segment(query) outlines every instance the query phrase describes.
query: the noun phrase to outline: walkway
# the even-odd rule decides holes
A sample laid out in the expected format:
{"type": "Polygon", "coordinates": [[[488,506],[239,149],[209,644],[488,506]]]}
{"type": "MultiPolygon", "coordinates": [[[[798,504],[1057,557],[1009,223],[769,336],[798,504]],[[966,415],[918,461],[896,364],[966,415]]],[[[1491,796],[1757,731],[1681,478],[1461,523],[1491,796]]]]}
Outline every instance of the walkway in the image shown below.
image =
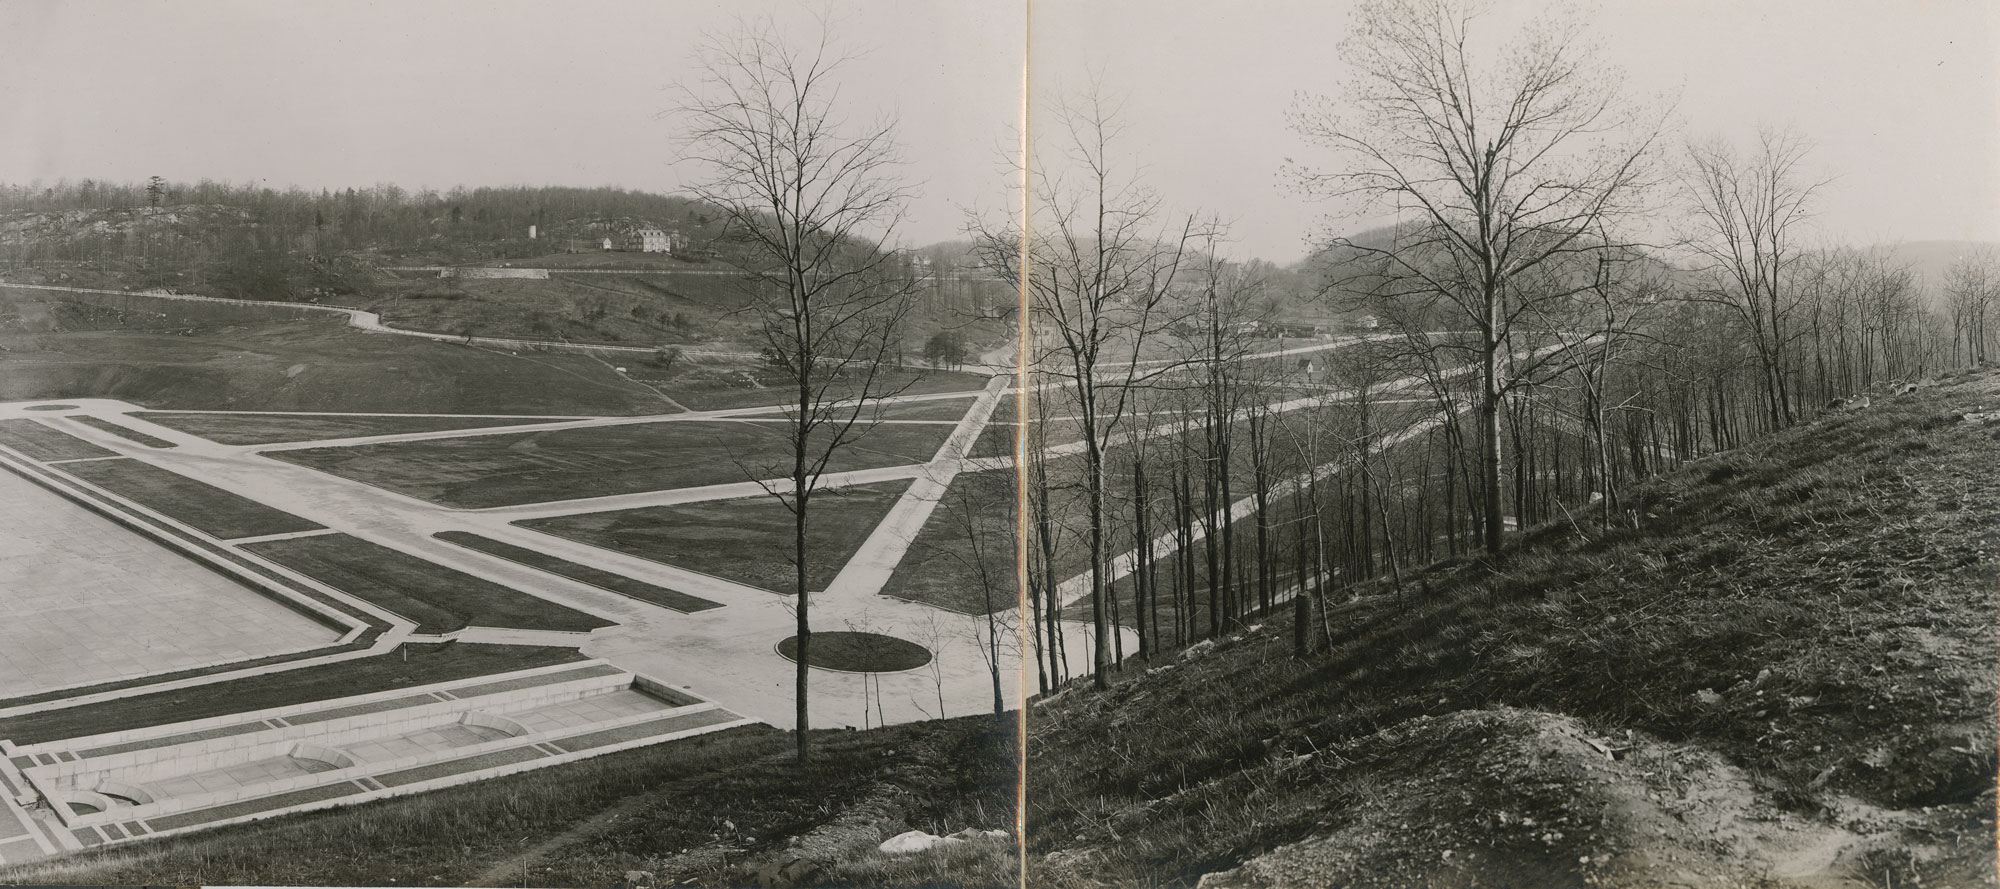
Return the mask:
{"type": "MultiPolygon", "coordinates": [[[[618,622],[585,640],[582,651],[636,672],[663,677],[739,713],[783,727],[792,724],[793,664],[774,650],[796,627],[790,599],[728,580],[516,527],[521,518],[763,494],[756,482],[733,482],[699,488],[481,510],[455,510],[272,458],[260,451],[350,443],[354,440],[239,446],[223,445],[144,420],[139,407],[110,399],[70,399],[63,410],[27,410],[33,403],[0,405],[0,419],[30,417],[78,438],[346,533],[618,622]],[[432,538],[439,531],[469,532],[717,602],[724,606],[691,614],[679,613],[432,538]],[[78,415],[108,419],[175,445],[166,449],[148,447],[75,420],[78,415]]],[[[935,662],[918,670],[867,677],[823,671],[813,673],[812,718],[815,727],[859,726],[974,713],[991,707],[992,692],[982,619],[877,594],[954,475],[969,464],[962,452],[975,440],[1009,381],[990,382],[930,463],[840,474],[827,481],[849,483],[886,478],[917,478],[831,587],[813,598],[813,626],[821,630],[866,630],[904,637],[938,652],[935,662]]],[[[1018,683],[1017,652],[1001,651],[1001,679],[1010,696],[1018,683]]],[[[735,418],[749,411],[738,409],[672,415],[674,420],[735,418]]],[[[635,418],[597,418],[564,423],[577,427],[635,422],[635,418]]],[[[925,401],[953,397],[933,394],[891,401],[925,401]]],[[[1002,628],[1008,646],[1018,637],[1002,628]]]]}

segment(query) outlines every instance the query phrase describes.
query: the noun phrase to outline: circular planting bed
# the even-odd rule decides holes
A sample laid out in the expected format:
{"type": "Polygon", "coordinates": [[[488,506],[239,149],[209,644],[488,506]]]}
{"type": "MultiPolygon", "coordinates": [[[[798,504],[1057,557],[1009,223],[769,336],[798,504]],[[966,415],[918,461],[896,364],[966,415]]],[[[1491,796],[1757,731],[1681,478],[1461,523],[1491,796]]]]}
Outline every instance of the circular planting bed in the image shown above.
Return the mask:
{"type": "Polygon", "coordinates": [[[75,409],[78,405],[68,404],[42,404],[25,407],[24,410],[35,411],[47,411],[75,409]]]}
{"type": "MultiPolygon", "coordinates": [[[[885,635],[861,632],[817,632],[812,634],[809,658],[809,666],[845,672],[894,672],[919,668],[929,663],[933,654],[925,647],[909,641],[885,635]]],[[[797,661],[798,638],[794,636],[781,641],[777,647],[779,653],[789,659],[797,661]]]]}

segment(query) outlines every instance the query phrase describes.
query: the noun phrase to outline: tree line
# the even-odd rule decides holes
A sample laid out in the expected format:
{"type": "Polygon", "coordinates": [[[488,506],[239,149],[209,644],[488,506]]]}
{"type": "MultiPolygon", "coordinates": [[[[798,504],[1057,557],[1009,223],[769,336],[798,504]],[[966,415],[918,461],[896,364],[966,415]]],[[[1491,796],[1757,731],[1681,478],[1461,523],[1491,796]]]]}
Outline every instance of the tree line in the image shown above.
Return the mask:
{"type": "Polygon", "coordinates": [[[1634,482],[1800,421],[1887,381],[1906,382],[1992,359],[1996,263],[1989,254],[1962,256],[1940,282],[1928,282],[1890,254],[1815,243],[1809,222],[1825,183],[1811,174],[1809,141],[1793,131],[1764,130],[1744,149],[1722,139],[1677,142],[1667,127],[1670,105],[1630,100],[1577,17],[1531,22],[1508,47],[1487,53],[1477,6],[1448,0],[1378,0],[1362,4],[1341,54],[1357,72],[1338,96],[1300,99],[1289,122],[1326,160],[1286,170],[1297,191],[1352,221],[1378,220],[1358,233],[1324,238],[1312,262],[1324,306],[1372,324],[1315,342],[1275,339],[1258,271],[1223,255],[1227,227],[1209,216],[1169,212],[1119,147],[1117,104],[1095,93],[1058,100],[1026,162],[1026,211],[974,229],[990,266],[1016,284],[1030,313],[1022,552],[1035,670],[1044,691],[1070,680],[1068,648],[1089,645],[1097,685],[1126,659],[1228,633],[1287,602],[1302,651],[1335,631],[1350,588],[1378,578],[1402,594],[1411,570],[1447,558],[1502,561],[1511,536],[1554,521],[1587,532],[1644,519],[1625,494],[1634,482]]]}

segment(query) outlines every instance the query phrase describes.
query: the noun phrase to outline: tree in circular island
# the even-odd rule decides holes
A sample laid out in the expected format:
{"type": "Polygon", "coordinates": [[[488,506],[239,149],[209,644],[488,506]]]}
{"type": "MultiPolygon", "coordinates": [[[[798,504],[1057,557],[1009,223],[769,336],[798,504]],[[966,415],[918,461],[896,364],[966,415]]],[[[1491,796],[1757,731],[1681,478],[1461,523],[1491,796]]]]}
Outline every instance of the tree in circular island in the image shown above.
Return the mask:
{"type": "MultiPolygon", "coordinates": [[[[808,666],[845,672],[863,673],[904,671],[924,666],[930,662],[933,654],[924,646],[899,638],[873,633],[844,631],[814,632],[808,666]]],[[[788,659],[797,661],[798,636],[791,636],[778,643],[777,651],[788,659]]]]}

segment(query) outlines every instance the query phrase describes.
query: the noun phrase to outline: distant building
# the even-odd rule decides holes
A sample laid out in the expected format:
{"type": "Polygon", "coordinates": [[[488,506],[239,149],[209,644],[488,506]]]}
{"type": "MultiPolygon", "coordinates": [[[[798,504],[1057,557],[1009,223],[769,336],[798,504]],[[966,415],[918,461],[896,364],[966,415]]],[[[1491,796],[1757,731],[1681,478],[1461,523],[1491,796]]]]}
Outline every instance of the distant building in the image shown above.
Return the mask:
{"type": "Polygon", "coordinates": [[[674,254],[685,248],[687,241],[686,237],[678,232],[655,229],[639,229],[631,233],[627,250],[639,252],[674,254]]]}
{"type": "Polygon", "coordinates": [[[602,249],[605,251],[610,251],[614,250],[614,244],[613,239],[609,237],[605,237],[602,241],[602,249]]]}

